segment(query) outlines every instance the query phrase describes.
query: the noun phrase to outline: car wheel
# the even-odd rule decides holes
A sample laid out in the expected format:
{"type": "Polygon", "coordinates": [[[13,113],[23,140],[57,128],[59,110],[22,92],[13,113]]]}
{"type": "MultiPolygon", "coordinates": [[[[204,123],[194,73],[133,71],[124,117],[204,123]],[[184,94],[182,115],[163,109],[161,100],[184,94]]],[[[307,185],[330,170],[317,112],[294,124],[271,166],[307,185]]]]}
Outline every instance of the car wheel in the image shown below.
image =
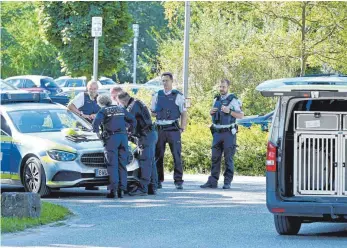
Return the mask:
{"type": "Polygon", "coordinates": [[[300,218],[296,217],[288,216],[274,215],[274,219],[275,225],[277,232],[281,235],[297,235],[301,227],[302,221],[300,218]]]}
{"type": "Polygon", "coordinates": [[[46,184],[46,178],[44,170],[40,160],[35,157],[30,157],[26,162],[24,166],[23,173],[23,182],[25,190],[26,191],[40,194],[41,197],[46,196],[50,194],[50,189],[46,184]]]}

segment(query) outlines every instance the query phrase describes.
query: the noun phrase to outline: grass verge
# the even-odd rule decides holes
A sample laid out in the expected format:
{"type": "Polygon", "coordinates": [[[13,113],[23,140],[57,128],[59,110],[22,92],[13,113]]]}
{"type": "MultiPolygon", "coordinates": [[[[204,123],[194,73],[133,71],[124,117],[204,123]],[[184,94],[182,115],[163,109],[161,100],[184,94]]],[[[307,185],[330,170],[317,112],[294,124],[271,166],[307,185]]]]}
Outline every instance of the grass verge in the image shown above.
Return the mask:
{"type": "Polygon", "coordinates": [[[66,219],[70,215],[72,214],[67,208],[47,202],[42,202],[41,215],[39,218],[27,218],[5,217],[1,217],[1,233],[7,233],[12,232],[21,231],[27,228],[36,226],[43,225],[62,220],[66,219]]]}

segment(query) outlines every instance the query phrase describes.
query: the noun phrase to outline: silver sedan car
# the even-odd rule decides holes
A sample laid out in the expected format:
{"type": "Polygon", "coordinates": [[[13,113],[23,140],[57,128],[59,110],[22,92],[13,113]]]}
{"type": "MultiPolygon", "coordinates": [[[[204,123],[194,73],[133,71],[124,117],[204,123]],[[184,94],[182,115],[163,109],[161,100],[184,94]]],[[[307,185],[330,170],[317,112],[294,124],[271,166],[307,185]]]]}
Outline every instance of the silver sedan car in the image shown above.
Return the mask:
{"type": "MultiPolygon", "coordinates": [[[[38,193],[42,196],[48,195],[52,188],[97,186],[108,185],[108,176],[104,159],[103,145],[94,133],[90,132],[91,127],[88,122],[71,112],[65,107],[59,104],[49,103],[36,103],[32,102],[20,103],[12,101],[5,102],[4,96],[2,96],[0,109],[1,113],[1,183],[6,183],[23,185],[26,191],[34,192],[38,193]]],[[[134,171],[138,168],[138,163],[136,159],[131,159],[128,164],[128,168],[134,171]]],[[[130,152],[129,157],[132,157],[130,152]]]]}

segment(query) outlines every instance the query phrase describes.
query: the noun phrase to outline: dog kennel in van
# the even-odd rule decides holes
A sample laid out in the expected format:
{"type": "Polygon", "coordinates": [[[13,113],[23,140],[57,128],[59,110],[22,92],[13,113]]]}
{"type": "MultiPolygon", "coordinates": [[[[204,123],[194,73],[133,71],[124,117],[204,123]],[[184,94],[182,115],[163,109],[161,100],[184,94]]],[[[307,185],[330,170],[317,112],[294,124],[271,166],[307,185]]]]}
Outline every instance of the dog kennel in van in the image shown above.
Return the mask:
{"type": "Polygon", "coordinates": [[[347,132],[347,112],[322,112],[296,111],[294,114],[294,154],[294,187],[293,191],[294,195],[306,195],[347,196],[346,174],[347,132]]]}

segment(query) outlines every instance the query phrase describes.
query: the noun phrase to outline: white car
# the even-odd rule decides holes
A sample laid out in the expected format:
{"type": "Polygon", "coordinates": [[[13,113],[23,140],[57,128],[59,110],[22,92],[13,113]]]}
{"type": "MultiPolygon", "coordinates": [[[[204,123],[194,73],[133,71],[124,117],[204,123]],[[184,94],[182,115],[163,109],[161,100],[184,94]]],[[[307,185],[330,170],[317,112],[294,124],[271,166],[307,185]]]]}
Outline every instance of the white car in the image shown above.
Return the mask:
{"type": "Polygon", "coordinates": [[[47,76],[37,75],[22,75],[20,76],[16,76],[5,79],[5,82],[17,88],[32,92],[45,92],[45,93],[54,95],[59,93],[63,90],[54,82],[53,78],[47,76]]]}

